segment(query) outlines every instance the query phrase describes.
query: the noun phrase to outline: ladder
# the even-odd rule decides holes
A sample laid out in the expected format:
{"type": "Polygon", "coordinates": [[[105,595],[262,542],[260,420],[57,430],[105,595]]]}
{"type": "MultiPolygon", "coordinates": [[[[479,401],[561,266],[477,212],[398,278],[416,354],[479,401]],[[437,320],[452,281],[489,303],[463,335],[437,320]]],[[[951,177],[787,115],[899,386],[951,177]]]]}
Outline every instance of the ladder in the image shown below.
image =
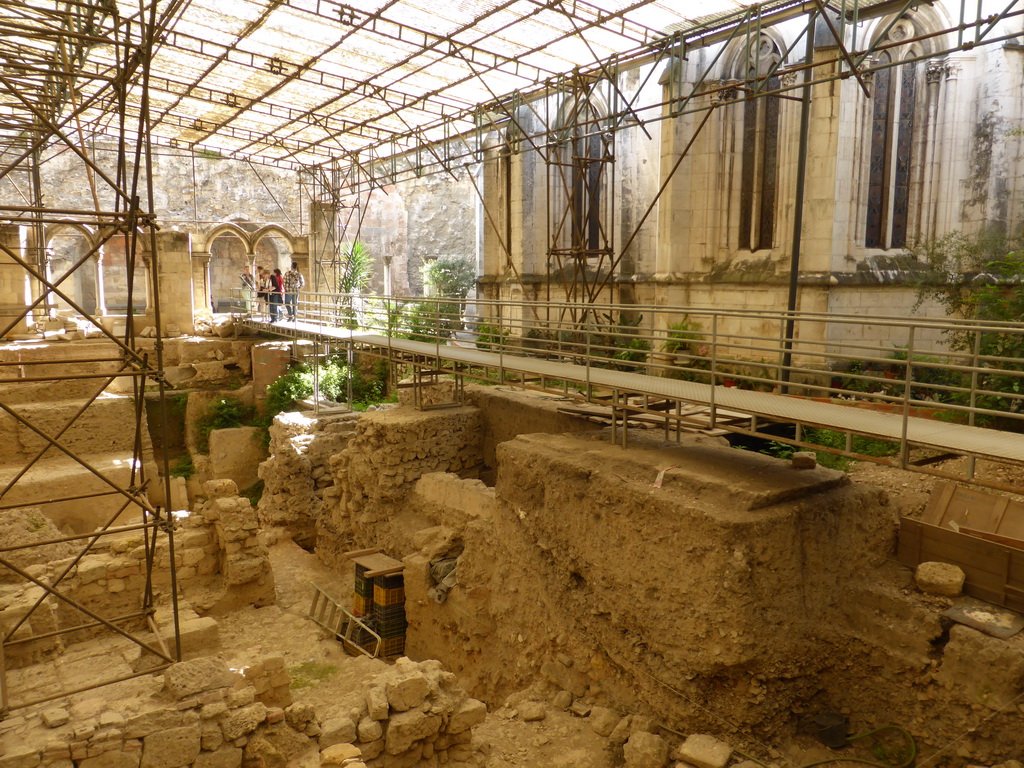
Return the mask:
{"type": "Polygon", "coordinates": [[[378,656],[382,641],[380,635],[339,603],[317,584],[311,583],[313,594],[308,616],[312,621],[330,632],[342,643],[348,653],[352,655],[362,654],[374,659],[378,656]],[[356,642],[367,635],[373,638],[372,652],[365,646],[370,644],[356,642]]]}

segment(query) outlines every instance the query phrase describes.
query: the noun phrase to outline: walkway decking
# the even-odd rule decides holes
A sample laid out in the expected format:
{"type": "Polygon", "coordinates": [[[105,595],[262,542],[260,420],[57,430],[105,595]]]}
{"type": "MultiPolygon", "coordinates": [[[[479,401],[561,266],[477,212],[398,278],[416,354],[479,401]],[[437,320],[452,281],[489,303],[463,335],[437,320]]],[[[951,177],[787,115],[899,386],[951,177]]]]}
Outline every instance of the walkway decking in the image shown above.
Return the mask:
{"type": "Polygon", "coordinates": [[[769,393],[744,390],[563,362],[455,346],[393,338],[301,321],[272,323],[244,318],[245,325],[273,334],[325,342],[350,343],[375,348],[382,356],[415,355],[447,362],[507,371],[529,376],[540,376],[607,390],[743,412],[758,419],[820,427],[896,441],[941,452],[1024,464],[1024,435],[953,423],[769,393]]]}

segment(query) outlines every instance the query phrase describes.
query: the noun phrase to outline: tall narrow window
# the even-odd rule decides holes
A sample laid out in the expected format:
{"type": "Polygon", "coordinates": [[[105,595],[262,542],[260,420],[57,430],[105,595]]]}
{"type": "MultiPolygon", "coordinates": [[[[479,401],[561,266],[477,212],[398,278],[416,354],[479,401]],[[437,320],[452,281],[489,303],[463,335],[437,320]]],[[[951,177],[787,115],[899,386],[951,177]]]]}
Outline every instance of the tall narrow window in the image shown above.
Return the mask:
{"type": "Polygon", "coordinates": [[[743,117],[739,247],[753,251],[772,248],[775,228],[778,161],[779,101],[777,96],[762,96],[757,94],[778,90],[780,80],[774,73],[782,57],[774,41],[765,36],[749,51],[742,76],[747,82],[747,98],[743,103],[743,117]]]}
{"type": "Polygon", "coordinates": [[[893,66],[890,54],[886,52],[879,57],[880,69],[875,73],[874,81],[865,240],[865,247],[886,249],[903,247],[907,240],[910,199],[917,77],[916,62],[893,66]]]}

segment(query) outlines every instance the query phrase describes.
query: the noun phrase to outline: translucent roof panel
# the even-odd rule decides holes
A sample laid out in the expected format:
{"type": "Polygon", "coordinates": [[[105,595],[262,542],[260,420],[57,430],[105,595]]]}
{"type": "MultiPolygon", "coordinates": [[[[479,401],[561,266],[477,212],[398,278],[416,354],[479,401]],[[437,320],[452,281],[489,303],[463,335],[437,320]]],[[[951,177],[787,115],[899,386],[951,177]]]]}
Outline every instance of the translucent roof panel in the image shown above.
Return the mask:
{"type": "MultiPolygon", "coordinates": [[[[376,158],[423,141],[472,130],[476,107],[536,86],[617,55],[656,51],[656,43],[672,31],[694,29],[694,17],[727,16],[753,4],[742,0],[579,0],[556,3],[539,0],[333,0],[145,0],[143,8],[148,15],[151,2],[166,24],[152,53],[149,87],[153,137],[161,144],[189,145],[305,166],[366,151],[376,158]]],[[[97,74],[114,68],[121,48],[100,39],[82,49],[81,73],[90,73],[75,85],[84,100],[107,86],[97,74]]],[[[27,25],[38,27],[53,23],[48,11],[61,6],[58,0],[27,0],[27,25]]],[[[0,46],[0,69],[16,45],[43,45],[37,58],[46,59],[46,43],[9,32],[0,46]]],[[[121,20],[140,17],[139,0],[115,0],[121,20]]],[[[93,115],[86,121],[93,125],[113,124],[108,116],[93,115]]],[[[137,81],[128,89],[132,99],[142,99],[137,81]]],[[[113,37],[115,24],[110,20],[103,28],[113,37]]],[[[786,4],[781,0],[768,0],[771,6],[786,4]]]]}

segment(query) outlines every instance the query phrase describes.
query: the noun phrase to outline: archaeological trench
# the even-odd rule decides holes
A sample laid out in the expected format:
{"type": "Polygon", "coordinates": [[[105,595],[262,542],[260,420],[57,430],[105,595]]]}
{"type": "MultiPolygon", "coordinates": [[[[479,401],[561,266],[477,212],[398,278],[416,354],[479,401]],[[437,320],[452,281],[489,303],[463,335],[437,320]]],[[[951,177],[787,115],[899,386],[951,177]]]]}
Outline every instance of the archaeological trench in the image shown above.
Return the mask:
{"type": "MultiPolygon", "coordinates": [[[[169,434],[191,455],[196,474],[173,480],[171,509],[180,509],[173,547],[183,661],[159,672],[88,690],[93,675],[130,677],[155,659],[131,641],[86,629],[13,647],[4,661],[9,695],[23,700],[66,689],[67,695],[7,712],[0,724],[0,768],[218,768],[344,765],[356,768],[463,766],[562,768],[709,768],[841,764],[1020,767],[1024,754],[1024,634],[1003,640],[943,617],[953,598],[924,592],[895,558],[899,516],[919,513],[925,501],[895,503],[881,489],[854,482],[844,473],[730,448],[724,438],[694,434],[666,443],[658,430],[632,432],[626,449],[612,443],[605,426],[558,412],[558,402],[509,387],[467,386],[463,405],[417,411],[404,399],[356,414],[339,408],[281,414],[274,420],[267,449],[253,426],[213,431],[203,454],[194,424],[211,402],[228,396],[261,407],[265,390],[302,348],[248,337],[168,339],[164,363],[174,391],[169,434]],[[356,577],[350,552],[373,550],[404,565],[405,639],[402,653],[376,659],[354,652],[308,616],[316,592],[352,610],[356,577]],[[242,492],[261,481],[264,489],[255,508],[242,492]]],[[[70,592],[84,604],[116,616],[137,609],[146,584],[141,533],[104,538],[67,575],[70,592]]],[[[111,472],[130,472],[132,399],[113,387],[68,437],[68,444],[111,472]]],[[[4,544],[91,531],[111,510],[64,502],[8,513],[1,532],[4,544]]],[[[6,346],[0,355],[51,361],[55,369],[74,370],[73,358],[102,357],[94,341],[6,346]]],[[[46,410],[57,424],[85,394],[67,381],[16,389],[24,408],[46,410]]],[[[0,588],[0,622],[7,633],[43,593],[39,587],[6,576],[0,588]]],[[[52,498],[97,481],[55,456],[21,485],[45,484],[52,498]]],[[[162,547],[152,582],[158,606],[153,627],[172,641],[170,551],[162,547]]],[[[21,567],[39,580],[55,579],[71,562],[66,543],[35,548],[21,567]]],[[[7,419],[0,457],[4,483],[39,440],[7,419]]],[[[49,597],[18,631],[42,635],[78,618],[49,597]]],[[[155,474],[168,441],[146,446],[147,472],[155,474]]]]}

